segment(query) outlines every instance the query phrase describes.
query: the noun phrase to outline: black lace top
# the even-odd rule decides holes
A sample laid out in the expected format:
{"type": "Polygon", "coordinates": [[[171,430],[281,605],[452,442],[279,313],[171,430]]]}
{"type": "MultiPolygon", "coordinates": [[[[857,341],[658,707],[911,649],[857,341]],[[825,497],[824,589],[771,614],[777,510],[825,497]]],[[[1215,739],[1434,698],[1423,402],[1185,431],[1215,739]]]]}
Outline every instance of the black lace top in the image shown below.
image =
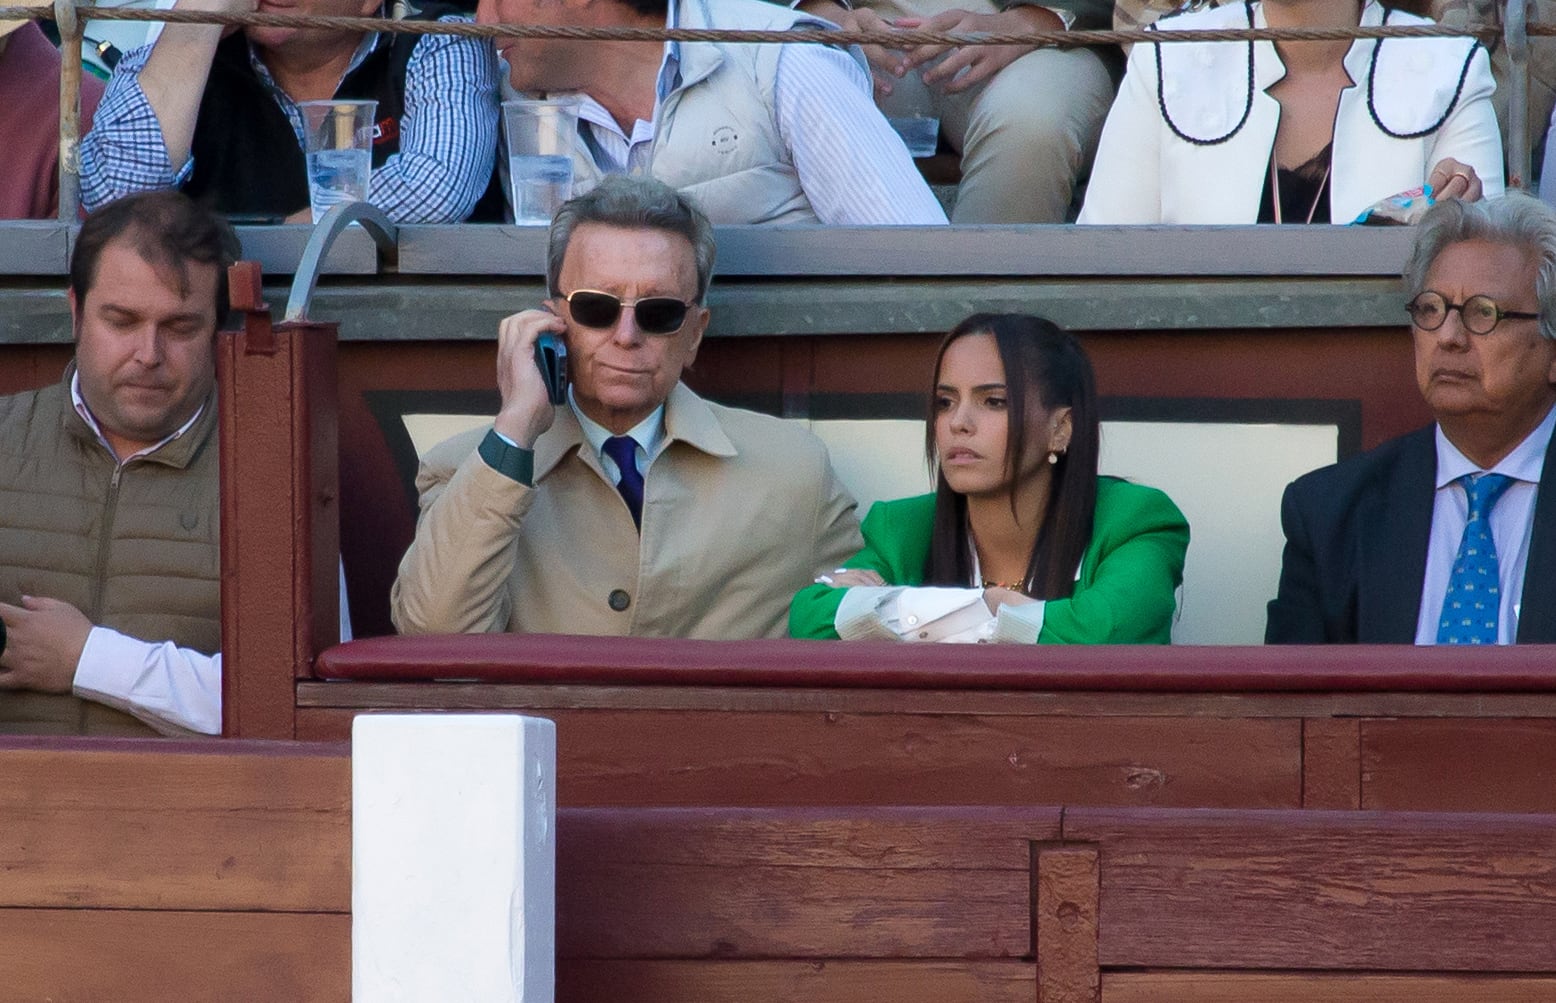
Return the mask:
{"type": "MultiPolygon", "coordinates": [[[[1272,156],[1269,170],[1278,170],[1278,185],[1281,203],[1281,221],[1286,224],[1299,224],[1309,221],[1310,211],[1312,223],[1330,223],[1329,182],[1332,142],[1308,160],[1294,169],[1275,168],[1272,156]]],[[[1272,188],[1267,170],[1257,222],[1272,223],[1276,222],[1272,188]]]]}

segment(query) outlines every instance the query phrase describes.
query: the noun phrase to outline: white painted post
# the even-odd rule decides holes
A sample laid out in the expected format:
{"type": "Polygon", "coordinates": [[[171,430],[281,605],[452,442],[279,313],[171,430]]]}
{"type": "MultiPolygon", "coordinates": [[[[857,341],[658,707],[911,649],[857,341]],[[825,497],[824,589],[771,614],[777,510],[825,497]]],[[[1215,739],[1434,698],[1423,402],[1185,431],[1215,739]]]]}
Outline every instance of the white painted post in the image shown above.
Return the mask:
{"type": "Polygon", "coordinates": [[[415,1003],[458,1000],[462,1003],[551,1003],[554,995],[555,951],[555,726],[548,720],[517,715],[359,715],[353,725],[353,839],[352,912],[353,1000],[357,1003],[415,1003]]]}

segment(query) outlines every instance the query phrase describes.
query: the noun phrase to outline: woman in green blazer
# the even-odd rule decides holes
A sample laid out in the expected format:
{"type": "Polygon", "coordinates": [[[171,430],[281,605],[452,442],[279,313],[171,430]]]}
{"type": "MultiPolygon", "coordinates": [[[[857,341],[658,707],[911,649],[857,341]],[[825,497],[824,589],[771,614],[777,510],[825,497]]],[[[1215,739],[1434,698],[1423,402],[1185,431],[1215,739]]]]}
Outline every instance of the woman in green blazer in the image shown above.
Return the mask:
{"type": "Polygon", "coordinates": [[[875,504],[862,524],[865,549],[797,594],[791,605],[790,633],[807,638],[875,638],[911,641],[1086,643],[1168,643],[1189,535],[1188,524],[1163,492],[1098,474],[1099,430],[1093,369],[1076,339],[1046,320],[1026,315],[977,314],[960,323],[943,341],[937,361],[926,439],[938,486],[934,494],[875,504]]]}

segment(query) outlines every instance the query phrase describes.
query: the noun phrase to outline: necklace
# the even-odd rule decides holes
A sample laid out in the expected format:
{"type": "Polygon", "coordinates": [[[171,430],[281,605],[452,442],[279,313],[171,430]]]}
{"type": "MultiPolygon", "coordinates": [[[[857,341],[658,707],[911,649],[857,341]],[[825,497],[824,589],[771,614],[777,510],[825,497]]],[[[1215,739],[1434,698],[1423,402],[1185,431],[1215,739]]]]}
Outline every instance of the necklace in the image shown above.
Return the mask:
{"type": "Polygon", "coordinates": [[[986,589],[993,588],[1001,588],[1016,592],[1024,596],[1031,597],[1024,582],[1011,583],[999,582],[988,579],[982,579],[982,588],[986,589]]]}
{"type": "MultiPolygon", "coordinates": [[[[1270,166],[1271,188],[1275,225],[1283,224],[1283,218],[1279,182],[1279,170],[1272,147],[1270,166]]],[[[1316,213],[1316,209],[1323,196],[1332,165],[1332,156],[1326,165],[1304,223],[1311,224],[1316,213]]]]}
{"type": "MultiPolygon", "coordinates": [[[[1246,42],[1247,74],[1244,109],[1238,123],[1222,136],[1209,138],[1196,137],[1184,132],[1169,114],[1166,100],[1161,43],[1154,43],[1157,102],[1163,121],[1174,135],[1185,142],[1198,146],[1212,146],[1226,143],[1242,130],[1251,115],[1255,88],[1255,42],[1251,39],[1246,42]]],[[[1412,132],[1397,132],[1384,123],[1379,116],[1375,100],[1375,79],[1378,60],[1384,40],[1379,38],[1370,55],[1366,83],[1365,103],[1370,118],[1380,131],[1389,137],[1405,140],[1417,139],[1433,134],[1444,125],[1461,98],[1466,80],[1476,53],[1482,46],[1478,40],[1473,41],[1463,63],[1453,95],[1442,115],[1436,122],[1424,129],[1412,132]]],[[[1244,5],[1248,28],[1255,28],[1253,0],[1245,0],[1244,5]]],[[[1384,8],[1380,25],[1388,26],[1392,8],[1384,8]]],[[[1154,22],[1147,30],[1162,30],[1154,22]]]]}

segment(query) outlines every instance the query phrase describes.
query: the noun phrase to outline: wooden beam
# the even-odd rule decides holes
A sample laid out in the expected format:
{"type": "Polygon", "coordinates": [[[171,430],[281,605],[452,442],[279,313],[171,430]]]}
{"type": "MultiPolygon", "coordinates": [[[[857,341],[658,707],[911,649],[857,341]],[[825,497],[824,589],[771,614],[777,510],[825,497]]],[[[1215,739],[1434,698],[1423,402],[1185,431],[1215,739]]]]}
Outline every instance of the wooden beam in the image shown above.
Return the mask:
{"type": "Polygon", "coordinates": [[[559,964],[557,1000],[561,1003],[696,1001],[702,1003],[855,1003],[880,1000],[895,1003],[1032,1003],[1036,967],[1029,961],[885,961],[803,960],[743,961],[565,960],[559,964]]]}
{"type": "Polygon", "coordinates": [[[1301,807],[1315,809],[1355,809],[1361,807],[1360,725],[1355,718],[1310,718],[1302,721],[1302,790],[1301,807]]]}
{"type": "Polygon", "coordinates": [[[145,742],[123,741],[52,748],[46,742],[10,739],[0,751],[0,865],[0,907],[346,913],[350,906],[350,762],[343,748],[243,743],[157,743],[154,753],[145,742]]]}
{"type": "Polygon", "coordinates": [[[1541,712],[1531,706],[1528,720],[1367,720],[1361,726],[1361,749],[1364,783],[1363,807],[1379,809],[1556,812],[1556,719],[1534,717],[1541,712]]]}
{"type": "Polygon", "coordinates": [[[230,737],[289,738],[295,737],[295,678],[308,673],[317,651],[339,639],[338,607],[339,511],[337,396],[334,326],[311,322],[273,326],[261,295],[258,265],[243,261],[230,270],[234,306],[245,314],[243,331],[218,335],[217,365],[221,414],[223,681],[224,734],[230,737]]]}
{"type": "Polygon", "coordinates": [[[854,809],[736,810],[732,809],[568,810],[558,818],[557,938],[559,958],[571,959],[980,959],[1018,959],[1029,956],[1032,942],[1029,844],[1058,837],[1058,809],[854,809]]]}
{"type": "Polygon", "coordinates": [[[1104,968],[1272,969],[1416,972],[1550,973],[1556,966],[1556,833],[1549,816],[1297,811],[1258,812],[1072,808],[1065,815],[1065,839],[1097,843],[1101,855],[1102,895],[1099,956],[1104,968]]]}
{"type": "Polygon", "coordinates": [[[120,1003],[166,1003],[172,1001],[284,1000],[288,1003],[345,1003],[350,997],[350,917],[343,914],[208,912],[167,912],[136,910],[0,909],[0,994],[9,1000],[87,1000],[120,1003]]]}
{"type": "Polygon", "coordinates": [[[1438,976],[1418,975],[1374,975],[1350,973],[1105,972],[1101,981],[1105,1003],[1313,1003],[1542,1003],[1556,999],[1556,978],[1544,977],[1463,975],[1438,976]]]}
{"type": "Polygon", "coordinates": [[[1096,847],[1078,846],[1039,847],[1036,852],[1036,887],[1035,892],[1038,971],[1037,1003],[1098,1003],[1101,994],[1098,963],[1099,859],[1096,847]]]}

